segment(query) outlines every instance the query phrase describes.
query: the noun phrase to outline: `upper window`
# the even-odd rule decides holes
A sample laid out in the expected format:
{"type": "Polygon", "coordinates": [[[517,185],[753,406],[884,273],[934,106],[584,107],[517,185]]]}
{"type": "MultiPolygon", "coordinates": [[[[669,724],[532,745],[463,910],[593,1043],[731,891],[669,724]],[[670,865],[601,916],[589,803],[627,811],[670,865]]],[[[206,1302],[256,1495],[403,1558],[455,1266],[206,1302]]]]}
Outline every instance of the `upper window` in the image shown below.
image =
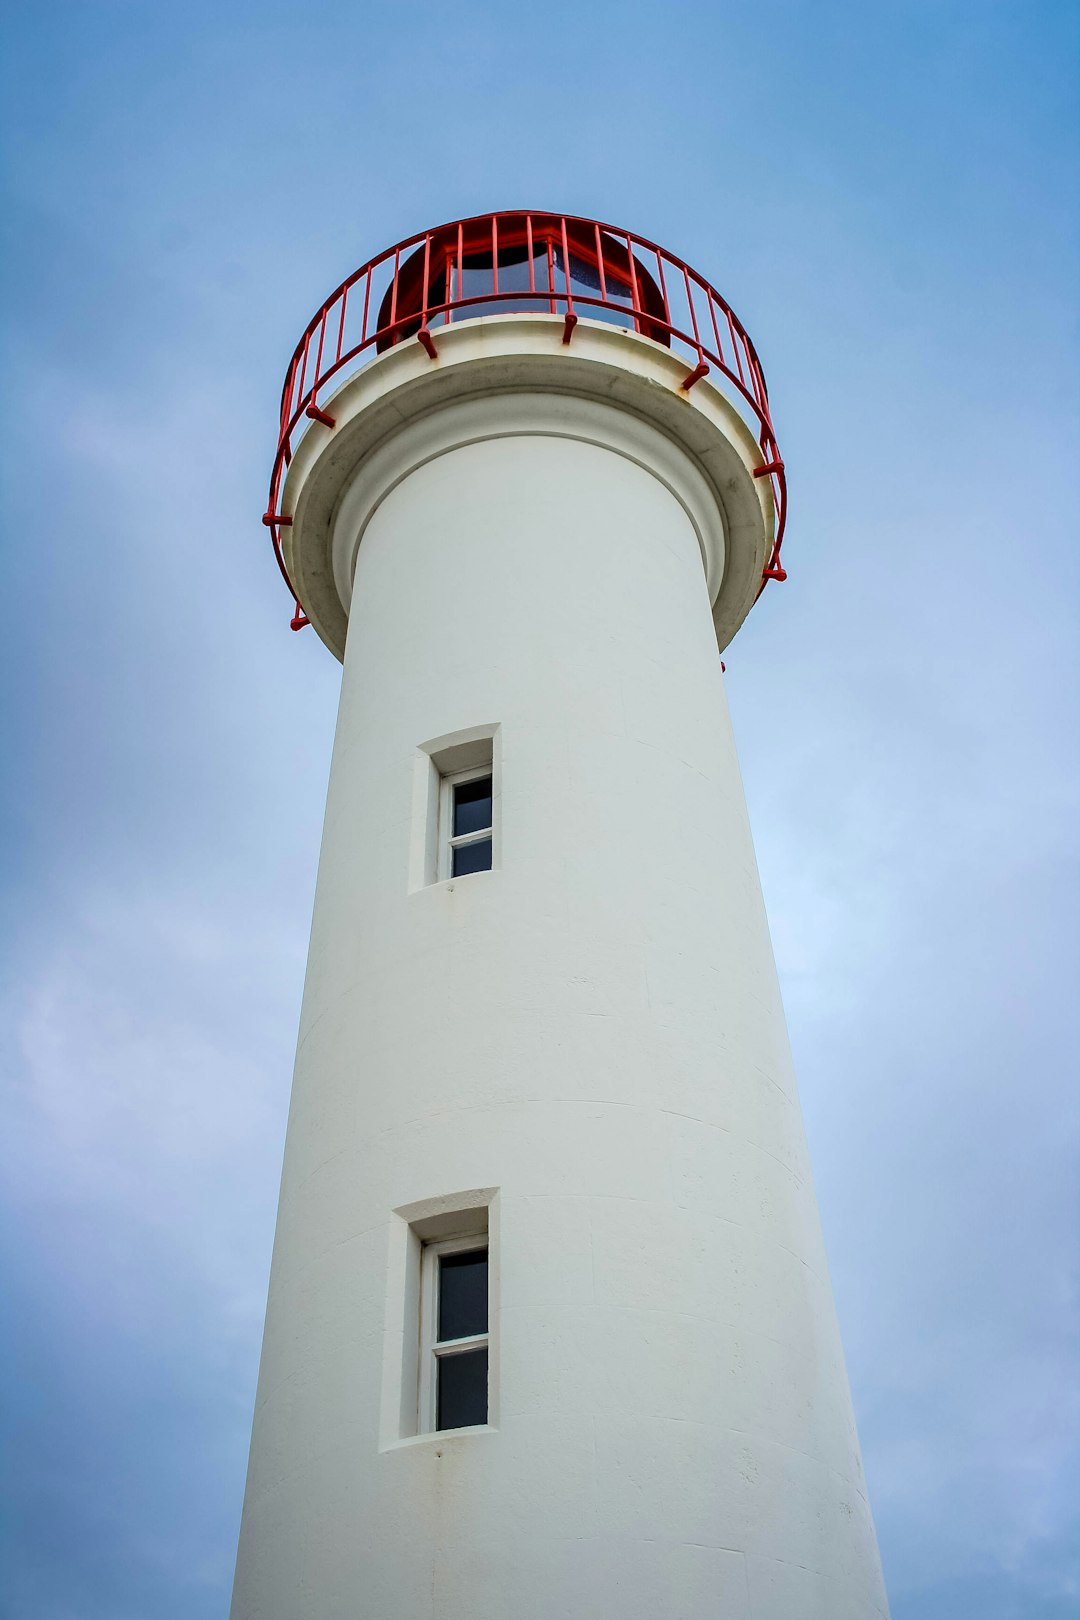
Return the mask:
{"type": "Polygon", "coordinates": [[[444,855],[444,876],[453,877],[491,869],[493,864],[493,780],[490,768],[444,777],[442,812],[444,855]]]}
{"type": "Polygon", "coordinates": [[[487,1242],[471,1237],[424,1244],[422,1257],[421,1360],[419,1428],[421,1432],[484,1425],[488,1419],[488,1392],[489,1274],[487,1242]]]}
{"type": "Polygon", "coordinates": [[[411,894],[427,886],[495,868],[502,860],[500,815],[501,774],[498,724],[483,724],[421,744],[417,750],[414,773],[408,885],[411,894]]]}

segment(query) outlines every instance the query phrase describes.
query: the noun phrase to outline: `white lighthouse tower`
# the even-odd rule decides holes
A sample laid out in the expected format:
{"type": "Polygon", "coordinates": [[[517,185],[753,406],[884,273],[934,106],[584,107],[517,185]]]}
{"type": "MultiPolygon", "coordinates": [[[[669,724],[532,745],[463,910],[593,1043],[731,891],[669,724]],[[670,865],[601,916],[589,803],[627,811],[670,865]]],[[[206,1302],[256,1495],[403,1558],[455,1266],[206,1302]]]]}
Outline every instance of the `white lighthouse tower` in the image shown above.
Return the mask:
{"type": "Polygon", "coordinates": [[[309,623],[344,664],[232,1610],[234,1620],[869,1620],[887,1611],[765,916],[725,697],[720,654],[780,565],[785,483],[756,350],[726,302],[683,262],[631,233],[563,215],[512,213],[452,223],[391,248],[340,287],[309,324],[288,371],[267,523],[297,604],[294,627],[309,623]]]}

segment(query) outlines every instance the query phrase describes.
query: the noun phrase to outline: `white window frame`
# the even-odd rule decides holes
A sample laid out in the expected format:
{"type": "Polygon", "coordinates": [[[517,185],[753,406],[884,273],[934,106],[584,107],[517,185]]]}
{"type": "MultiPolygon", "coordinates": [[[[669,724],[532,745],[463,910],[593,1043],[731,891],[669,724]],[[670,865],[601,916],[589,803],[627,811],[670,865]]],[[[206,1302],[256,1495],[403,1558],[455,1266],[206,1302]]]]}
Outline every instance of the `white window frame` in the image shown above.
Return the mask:
{"type": "MultiPolygon", "coordinates": [[[[453,855],[455,849],[490,839],[492,846],[492,868],[494,864],[495,781],[493,763],[487,763],[478,767],[443,776],[440,783],[439,827],[441,832],[440,841],[439,878],[445,880],[453,877],[453,855]],[[455,836],[453,832],[454,790],[458,785],[490,777],[492,784],[492,820],[488,827],[468,833],[455,836]]],[[[470,876],[479,874],[461,874],[458,876],[470,876]]]]}
{"type": "Polygon", "coordinates": [[[437,1430],[438,1365],[442,1358],[469,1351],[487,1348],[489,1353],[488,1378],[485,1407],[485,1424],[467,1427],[486,1427],[490,1419],[491,1397],[490,1384],[491,1254],[488,1235],[484,1233],[425,1243],[421,1255],[420,1335],[418,1406],[418,1433],[447,1432],[437,1430]],[[480,1251],[486,1252],[488,1265],[488,1331],[482,1334],[444,1341],[438,1339],[439,1289],[439,1261],[443,1255],[480,1251]]]}

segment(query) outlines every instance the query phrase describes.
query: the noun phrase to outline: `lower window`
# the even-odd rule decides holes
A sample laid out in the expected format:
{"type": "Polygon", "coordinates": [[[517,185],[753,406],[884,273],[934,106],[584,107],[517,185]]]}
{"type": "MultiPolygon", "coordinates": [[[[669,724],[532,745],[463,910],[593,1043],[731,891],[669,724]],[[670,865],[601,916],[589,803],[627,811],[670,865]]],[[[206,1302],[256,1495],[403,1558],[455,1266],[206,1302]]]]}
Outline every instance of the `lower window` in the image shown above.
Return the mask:
{"type": "Polygon", "coordinates": [[[419,1424],[420,1432],[485,1425],[488,1419],[489,1259],[486,1237],[471,1236],[424,1244],[421,1259],[421,1276],[419,1424]]]}
{"type": "Polygon", "coordinates": [[[450,877],[457,877],[480,871],[491,870],[493,862],[493,775],[488,766],[480,770],[466,771],[443,779],[443,824],[446,830],[445,874],[450,877]]]}

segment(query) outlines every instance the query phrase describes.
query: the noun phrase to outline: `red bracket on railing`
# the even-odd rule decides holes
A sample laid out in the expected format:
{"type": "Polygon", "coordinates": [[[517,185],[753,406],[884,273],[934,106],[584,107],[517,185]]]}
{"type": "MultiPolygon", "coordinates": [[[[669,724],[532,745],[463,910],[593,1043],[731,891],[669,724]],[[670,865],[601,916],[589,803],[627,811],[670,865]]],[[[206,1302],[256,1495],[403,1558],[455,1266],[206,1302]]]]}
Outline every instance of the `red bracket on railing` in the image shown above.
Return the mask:
{"type": "Polygon", "coordinates": [[[681,390],[687,391],[710,373],[710,366],[702,359],[695,368],[685,377],[680,385],[681,390]]]}
{"type": "Polygon", "coordinates": [[[784,471],[784,462],[778,459],[763,465],[753,470],[753,477],[760,478],[784,471]]]}
{"type": "Polygon", "coordinates": [[[565,317],[562,338],[563,345],[569,345],[571,341],[573,333],[579,318],[573,311],[568,311],[565,317]]]}
{"type": "Polygon", "coordinates": [[[433,338],[429,329],[425,327],[421,327],[417,334],[418,340],[429,356],[433,360],[438,359],[438,352],[433,338]]]}
{"type": "Polygon", "coordinates": [[[262,518],[262,522],[264,526],[271,527],[275,524],[282,526],[291,526],[293,523],[293,517],[282,514],[277,514],[267,511],[262,518]]]}
{"type": "Polygon", "coordinates": [[[784,582],[788,576],[780,561],[779,547],[775,543],[773,549],[768,566],[763,570],[762,581],[774,580],[778,582],[784,582]]]}
{"type": "Polygon", "coordinates": [[[290,629],[295,632],[309,625],[310,621],[303,611],[297,600],[294,604],[296,610],[293,617],[290,622],[290,629]]]}
{"type": "Polygon", "coordinates": [[[324,411],[313,402],[306,407],[305,416],[331,429],[336,428],[336,419],[324,411]]]}

